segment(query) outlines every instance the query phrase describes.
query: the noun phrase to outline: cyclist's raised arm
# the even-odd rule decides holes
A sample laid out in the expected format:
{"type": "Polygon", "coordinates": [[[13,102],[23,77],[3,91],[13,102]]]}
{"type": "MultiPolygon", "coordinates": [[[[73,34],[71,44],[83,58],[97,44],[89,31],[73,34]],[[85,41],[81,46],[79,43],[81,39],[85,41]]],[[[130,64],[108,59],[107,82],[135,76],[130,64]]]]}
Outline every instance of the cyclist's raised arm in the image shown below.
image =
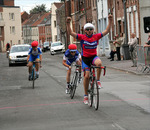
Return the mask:
{"type": "Polygon", "coordinates": [[[68,30],[69,35],[73,36],[75,39],[77,36],[77,34],[71,30],[70,24],[71,18],[72,17],[67,17],[66,22],[67,28],[67,32],[68,30]]]}
{"type": "Polygon", "coordinates": [[[107,33],[109,33],[111,27],[112,21],[112,16],[111,13],[108,17],[109,21],[109,23],[106,29],[106,31],[105,29],[102,33],[104,37],[107,33]]]}

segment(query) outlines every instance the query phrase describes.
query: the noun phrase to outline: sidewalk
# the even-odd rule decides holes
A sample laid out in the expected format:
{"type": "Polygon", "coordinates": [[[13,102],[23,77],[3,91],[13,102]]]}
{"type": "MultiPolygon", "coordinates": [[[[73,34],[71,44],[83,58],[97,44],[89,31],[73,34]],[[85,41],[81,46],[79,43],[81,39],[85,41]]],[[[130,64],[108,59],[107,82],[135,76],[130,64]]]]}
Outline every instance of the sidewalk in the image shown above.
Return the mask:
{"type": "Polygon", "coordinates": [[[119,61],[113,60],[115,61],[109,61],[111,60],[107,58],[109,57],[100,57],[100,58],[102,61],[102,65],[107,67],[108,68],[116,69],[119,70],[132,73],[139,75],[150,75],[150,71],[149,73],[144,73],[137,71],[137,67],[130,67],[133,65],[131,60],[123,60],[119,61]]]}

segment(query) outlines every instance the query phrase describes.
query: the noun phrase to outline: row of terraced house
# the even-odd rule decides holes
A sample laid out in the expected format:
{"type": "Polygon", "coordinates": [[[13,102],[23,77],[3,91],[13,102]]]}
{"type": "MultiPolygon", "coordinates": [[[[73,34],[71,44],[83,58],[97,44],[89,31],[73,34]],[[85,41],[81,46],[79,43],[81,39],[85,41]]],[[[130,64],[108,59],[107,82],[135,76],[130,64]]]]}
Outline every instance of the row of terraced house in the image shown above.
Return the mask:
{"type": "Polygon", "coordinates": [[[79,41],[69,36],[66,30],[66,17],[72,17],[71,26],[73,31],[77,33],[84,33],[83,27],[85,23],[90,22],[94,24],[96,28],[94,33],[98,33],[103,31],[107,27],[108,21],[108,16],[109,12],[112,13],[113,17],[112,27],[110,33],[99,41],[98,52],[99,55],[109,55],[110,50],[109,41],[112,40],[115,35],[120,34],[126,34],[126,45],[130,37],[131,33],[135,33],[139,40],[139,44],[143,45],[147,41],[147,36],[144,31],[143,18],[149,16],[150,8],[150,1],[146,0],[61,0],[61,2],[55,2],[51,4],[51,8],[50,12],[46,13],[42,13],[29,15],[27,12],[22,12],[20,16],[20,7],[14,5],[14,0],[3,0],[0,3],[0,51],[5,51],[5,45],[8,41],[11,45],[16,44],[20,44],[25,43],[30,44],[33,40],[37,40],[41,44],[46,41],[52,42],[57,41],[61,41],[67,46],[71,43],[75,43],[79,46],[79,41]]]}

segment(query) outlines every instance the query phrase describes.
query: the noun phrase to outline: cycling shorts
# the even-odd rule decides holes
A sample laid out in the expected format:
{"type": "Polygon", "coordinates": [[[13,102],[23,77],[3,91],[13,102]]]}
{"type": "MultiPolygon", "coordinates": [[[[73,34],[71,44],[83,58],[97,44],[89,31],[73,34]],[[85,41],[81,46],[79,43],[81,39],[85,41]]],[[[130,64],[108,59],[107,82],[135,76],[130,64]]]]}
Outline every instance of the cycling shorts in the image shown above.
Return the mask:
{"type": "Polygon", "coordinates": [[[82,70],[85,71],[83,70],[89,71],[91,69],[89,69],[91,65],[95,65],[95,60],[97,59],[101,59],[99,57],[95,55],[95,56],[90,57],[86,57],[82,56],[82,70]]]}
{"type": "Polygon", "coordinates": [[[36,56],[30,55],[29,62],[32,62],[36,60],[37,59],[41,60],[40,59],[40,56],[38,55],[36,56]]]}

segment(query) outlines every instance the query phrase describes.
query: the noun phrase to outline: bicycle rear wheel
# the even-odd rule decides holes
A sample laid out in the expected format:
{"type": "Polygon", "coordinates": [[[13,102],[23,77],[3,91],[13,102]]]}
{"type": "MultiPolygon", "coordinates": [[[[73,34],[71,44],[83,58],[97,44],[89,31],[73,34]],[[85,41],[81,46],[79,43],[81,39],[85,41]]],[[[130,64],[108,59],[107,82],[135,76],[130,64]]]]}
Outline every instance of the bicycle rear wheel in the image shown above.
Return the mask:
{"type": "Polygon", "coordinates": [[[35,80],[35,69],[33,67],[32,72],[32,87],[34,90],[35,80]]]}
{"type": "Polygon", "coordinates": [[[73,83],[71,86],[70,96],[72,100],[75,94],[76,89],[78,80],[78,73],[76,73],[74,78],[73,83]]]}
{"type": "Polygon", "coordinates": [[[94,87],[93,96],[94,106],[95,110],[98,110],[99,104],[99,90],[98,85],[96,81],[96,78],[94,81],[94,85],[93,89],[94,87]]]}
{"type": "Polygon", "coordinates": [[[88,104],[91,108],[93,104],[93,96],[94,88],[94,84],[91,78],[89,82],[88,96],[88,104]]]}

